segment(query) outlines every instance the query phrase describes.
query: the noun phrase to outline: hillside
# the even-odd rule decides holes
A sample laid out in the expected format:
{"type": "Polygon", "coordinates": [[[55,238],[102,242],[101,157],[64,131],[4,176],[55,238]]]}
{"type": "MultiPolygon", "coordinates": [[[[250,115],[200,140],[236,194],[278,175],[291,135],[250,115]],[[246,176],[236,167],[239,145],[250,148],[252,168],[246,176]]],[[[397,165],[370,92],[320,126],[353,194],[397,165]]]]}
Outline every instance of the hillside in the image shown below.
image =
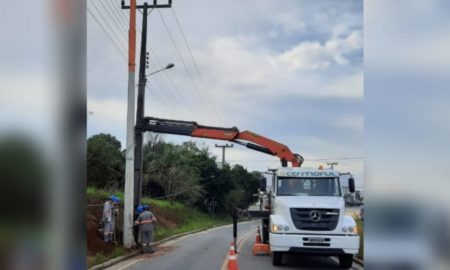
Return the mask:
{"type": "MultiPolygon", "coordinates": [[[[200,229],[205,229],[231,222],[231,218],[223,216],[214,218],[210,215],[201,212],[177,202],[171,202],[164,200],[156,200],[147,198],[143,198],[143,202],[149,204],[158,220],[155,237],[155,242],[170,236],[200,229]]],[[[102,213],[103,204],[107,198],[111,193],[104,190],[88,187],[86,192],[87,198],[86,216],[87,230],[87,255],[88,267],[95,265],[107,260],[124,254],[131,251],[123,248],[119,245],[104,242],[102,234],[99,226],[102,213]]],[[[122,203],[119,214],[118,227],[122,229],[123,205],[122,203]]],[[[123,193],[119,192],[114,192],[114,194],[123,200],[123,193]]],[[[122,237],[120,231],[116,239],[120,245],[122,237]]]]}

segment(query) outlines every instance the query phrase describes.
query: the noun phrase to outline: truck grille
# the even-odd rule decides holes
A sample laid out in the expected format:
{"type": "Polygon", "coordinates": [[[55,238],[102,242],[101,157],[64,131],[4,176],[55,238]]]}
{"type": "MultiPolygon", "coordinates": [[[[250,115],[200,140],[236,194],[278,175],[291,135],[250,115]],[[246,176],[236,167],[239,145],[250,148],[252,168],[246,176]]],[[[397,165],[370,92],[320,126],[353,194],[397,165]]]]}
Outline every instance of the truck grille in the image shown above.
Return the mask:
{"type": "Polygon", "coordinates": [[[292,220],[296,228],[300,230],[323,231],[330,231],[335,229],[337,225],[339,218],[339,209],[325,209],[303,208],[290,208],[292,220]]]}

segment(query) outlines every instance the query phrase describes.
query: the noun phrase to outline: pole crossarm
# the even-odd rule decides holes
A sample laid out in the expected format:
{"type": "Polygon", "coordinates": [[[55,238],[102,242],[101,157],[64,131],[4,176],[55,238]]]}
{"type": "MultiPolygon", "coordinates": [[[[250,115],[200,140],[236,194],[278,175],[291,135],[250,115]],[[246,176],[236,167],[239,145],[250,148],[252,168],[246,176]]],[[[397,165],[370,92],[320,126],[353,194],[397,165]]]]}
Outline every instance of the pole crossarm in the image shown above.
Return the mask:
{"type": "MultiPolygon", "coordinates": [[[[172,4],[172,0],[168,0],[168,3],[166,4],[160,4],[156,3],[158,2],[157,0],[153,0],[153,4],[147,4],[147,7],[150,8],[171,8],[172,4]]],[[[125,1],[121,1],[121,8],[124,9],[130,9],[130,5],[125,5],[125,1]]],[[[144,5],[136,5],[136,8],[138,9],[142,9],[146,6],[144,5]]]]}

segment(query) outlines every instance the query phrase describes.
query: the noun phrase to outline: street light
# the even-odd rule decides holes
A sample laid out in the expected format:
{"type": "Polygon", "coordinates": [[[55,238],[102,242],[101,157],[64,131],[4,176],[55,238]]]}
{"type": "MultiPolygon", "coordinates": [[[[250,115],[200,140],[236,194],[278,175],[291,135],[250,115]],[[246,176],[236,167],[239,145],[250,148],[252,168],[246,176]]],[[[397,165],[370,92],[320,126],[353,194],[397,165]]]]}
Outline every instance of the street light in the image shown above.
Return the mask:
{"type": "Polygon", "coordinates": [[[148,77],[154,74],[164,70],[173,68],[174,66],[174,64],[173,63],[169,63],[166,67],[162,68],[147,75],[144,77],[148,77]]]}

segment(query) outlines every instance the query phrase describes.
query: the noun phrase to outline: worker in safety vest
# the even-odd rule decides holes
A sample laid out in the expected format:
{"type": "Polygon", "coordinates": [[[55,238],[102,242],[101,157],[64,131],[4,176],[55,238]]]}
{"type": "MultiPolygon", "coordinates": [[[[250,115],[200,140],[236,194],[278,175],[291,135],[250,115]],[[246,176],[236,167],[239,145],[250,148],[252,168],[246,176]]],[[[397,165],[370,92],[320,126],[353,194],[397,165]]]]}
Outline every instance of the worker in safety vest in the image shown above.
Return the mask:
{"type": "Polygon", "coordinates": [[[118,209],[117,205],[120,201],[120,200],[117,196],[113,195],[111,195],[105,203],[103,209],[102,219],[104,226],[104,241],[107,242],[111,242],[114,240],[115,222],[116,215],[118,214],[118,209]]]}
{"type": "Polygon", "coordinates": [[[147,252],[154,253],[153,249],[151,245],[153,241],[153,233],[155,226],[156,221],[157,221],[155,216],[154,215],[150,210],[150,209],[149,205],[144,205],[143,207],[144,211],[140,214],[135,222],[136,225],[139,225],[140,233],[140,238],[142,246],[142,251],[143,253],[147,252]]]}

